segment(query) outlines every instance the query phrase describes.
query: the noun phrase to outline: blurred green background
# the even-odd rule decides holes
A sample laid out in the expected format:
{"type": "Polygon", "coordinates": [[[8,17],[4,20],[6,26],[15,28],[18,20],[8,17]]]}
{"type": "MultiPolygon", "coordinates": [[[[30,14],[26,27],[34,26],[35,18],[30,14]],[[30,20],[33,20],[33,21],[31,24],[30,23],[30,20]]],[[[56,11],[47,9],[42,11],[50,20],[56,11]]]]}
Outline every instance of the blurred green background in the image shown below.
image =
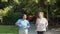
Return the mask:
{"type": "MultiPolygon", "coordinates": [[[[31,15],[37,17],[38,12],[41,11],[45,12],[45,17],[48,19],[49,23],[49,27],[54,28],[52,27],[56,28],[60,27],[60,0],[0,0],[0,19],[4,20],[2,22],[2,24],[0,21],[0,25],[10,25],[15,25],[16,20],[20,18],[21,16],[21,14],[26,13],[24,14],[31,15]]],[[[0,26],[1,30],[1,32],[6,29],[3,28],[6,28],[7,30],[5,30],[9,32],[8,30],[12,30],[11,32],[13,32],[13,30],[16,31],[14,29],[17,27],[13,26],[15,27],[2,26],[1,26],[0,26]],[[12,29],[10,29],[11,27],[12,29]]],[[[6,33],[7,33],[8,32],[6,32],[6,33]]]]}

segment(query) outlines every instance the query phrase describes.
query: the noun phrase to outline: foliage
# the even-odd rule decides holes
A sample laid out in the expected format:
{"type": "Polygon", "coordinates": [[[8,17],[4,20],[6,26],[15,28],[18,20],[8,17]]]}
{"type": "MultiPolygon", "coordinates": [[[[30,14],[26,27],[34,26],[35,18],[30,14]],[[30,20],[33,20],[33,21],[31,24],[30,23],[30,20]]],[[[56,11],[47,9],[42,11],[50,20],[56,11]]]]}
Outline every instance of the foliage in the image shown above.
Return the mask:
{"type": "Polygon", "coordinates": [[[20,19],[20,15],[24,13],[26,13],[28,15],[32,15],[37,17],[37,13],[41,11],[44,11],[47,15],[45,16],[49,18],[49,22],[51,20],[54,20],[56,18],[60,18],[60,13],[59,6],[60,6],[58,1],[60,0],[7,0],[7,2],[1,2],[0,0],[0,15],[3,16],[4,19],[4,23],[9,23],[7,24],[11,23],[9,24],[13,23],[14,24],[19,17],[20,19]],[[10,18],[11,18],[11,19],[10,20],[10,18]],[[50,18],[51,18],[52,19],[50,19],[50,18]]]}

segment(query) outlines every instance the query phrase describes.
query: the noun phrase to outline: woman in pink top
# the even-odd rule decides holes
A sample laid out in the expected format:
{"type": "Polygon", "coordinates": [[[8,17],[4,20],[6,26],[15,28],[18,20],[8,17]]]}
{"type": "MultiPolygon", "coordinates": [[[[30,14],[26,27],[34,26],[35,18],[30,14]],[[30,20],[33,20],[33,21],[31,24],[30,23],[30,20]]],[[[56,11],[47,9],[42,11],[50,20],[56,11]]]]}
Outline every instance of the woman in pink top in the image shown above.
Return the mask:
{"type": "Polygon", "coordinates": [[[37,30],[37,34],[44,34],[44,32],[45,32],[48,25],[48,22],[46,18],[44,18],[44,12],[39,12],[39,16],[38,14],[39,18],[37,18],[36,23],[37,30]]]}

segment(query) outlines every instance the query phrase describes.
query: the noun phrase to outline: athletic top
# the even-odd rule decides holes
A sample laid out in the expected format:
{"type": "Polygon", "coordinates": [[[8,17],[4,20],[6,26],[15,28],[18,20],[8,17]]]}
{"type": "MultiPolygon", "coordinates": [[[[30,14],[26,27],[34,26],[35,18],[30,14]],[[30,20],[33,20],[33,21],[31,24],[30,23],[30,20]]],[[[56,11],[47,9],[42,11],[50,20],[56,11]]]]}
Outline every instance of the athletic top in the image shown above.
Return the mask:
{"type": "Polygon", "coordinates": [[[38,18],[36,21],[36,24],[38,24],[37,27],[37,31],[46,31],[46,20],[47,22],[46,18],[41,18],[43,19],[38,18]]]}
{"type": "Polygon", "coordinates": [[[24,20],[21,19],[17,20],[16,24],[20,24],[22,26],[19,26],[19,30],[23,30],[27,29],[27,26],[31,26],[30,25],[28,20],[24,20]]]}

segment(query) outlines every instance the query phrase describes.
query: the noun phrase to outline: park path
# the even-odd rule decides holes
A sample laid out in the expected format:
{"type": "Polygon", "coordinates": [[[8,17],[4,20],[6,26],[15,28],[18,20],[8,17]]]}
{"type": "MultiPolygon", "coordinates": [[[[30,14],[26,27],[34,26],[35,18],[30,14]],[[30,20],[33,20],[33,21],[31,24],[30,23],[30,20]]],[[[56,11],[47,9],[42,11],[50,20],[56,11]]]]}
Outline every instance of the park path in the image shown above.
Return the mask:
{"type": "MultiPolygon", "coordinates": [[[[37,34],[35,25],[33,24],[31,24],[31,28],[29,30],[29,34],[37,34]]],[[[46,34],[60,34],[60,29],[59,31],[49,30],[44,33],[46,34]]]]}

